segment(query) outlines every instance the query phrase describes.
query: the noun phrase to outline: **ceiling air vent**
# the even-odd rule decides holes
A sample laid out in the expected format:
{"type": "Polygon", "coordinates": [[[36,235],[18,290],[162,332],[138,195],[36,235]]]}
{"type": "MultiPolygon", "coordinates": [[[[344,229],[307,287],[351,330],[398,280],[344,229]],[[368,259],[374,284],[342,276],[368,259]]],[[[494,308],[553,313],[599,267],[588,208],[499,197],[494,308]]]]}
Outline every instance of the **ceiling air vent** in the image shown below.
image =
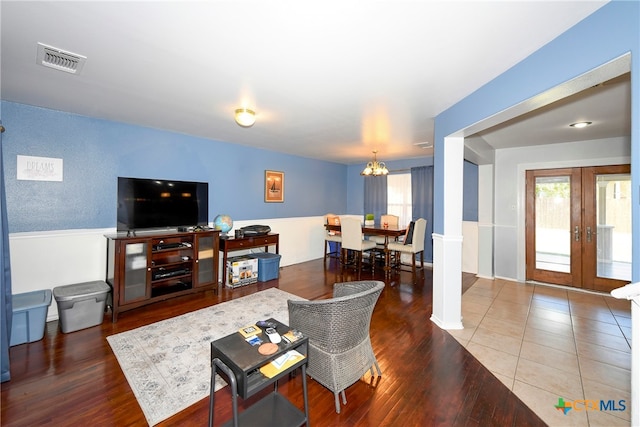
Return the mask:
{"type": "Polygon", "coordinates": [[[428,141],[423,141],[425,142],[419,142],[413,143],[413,145],[419,148],[424,148],[422,149],[430,148],[432,147],[432,143],[428,141]]]}
{"type": "Polygon", "coordinates": [[[74,74],[80,73],[87,57],[75,53],[67,52],[57,48],[40,43],[38,43],[37,56],[36,62],[41,65],[62,71],[74,74]]]}

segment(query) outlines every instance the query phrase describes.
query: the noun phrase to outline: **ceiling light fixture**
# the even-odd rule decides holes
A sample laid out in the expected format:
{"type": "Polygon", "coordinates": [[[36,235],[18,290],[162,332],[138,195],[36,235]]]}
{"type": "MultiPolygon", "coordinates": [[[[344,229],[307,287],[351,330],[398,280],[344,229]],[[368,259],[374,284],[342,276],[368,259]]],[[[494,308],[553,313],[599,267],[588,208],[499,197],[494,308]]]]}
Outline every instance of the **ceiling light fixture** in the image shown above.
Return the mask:
{"type": "Polygon", "coordinates": [[[569,125],[570,127],[579,128],[583,128],[588,126],[592,124],[593,123],[589,121],[585,121],[583,122],[579,122],[573,123],[569,125]]]}
{"type": "Polygon", "coordinates": [[[254,111],[246,108],[235,109],[235,120],[237,124],[243,127],[250,127],[254,124],[256,119],[254,111]]]}
{"type": "Polygon", "coordinates": [[[361,173],[361,175],[366,176],[376,176],[387,175],[389,172],[384,162],[378,162],[376,155],[378,150],[373,150],[374,157],[373,161],[368,162],[365,168],[361,173]]]}

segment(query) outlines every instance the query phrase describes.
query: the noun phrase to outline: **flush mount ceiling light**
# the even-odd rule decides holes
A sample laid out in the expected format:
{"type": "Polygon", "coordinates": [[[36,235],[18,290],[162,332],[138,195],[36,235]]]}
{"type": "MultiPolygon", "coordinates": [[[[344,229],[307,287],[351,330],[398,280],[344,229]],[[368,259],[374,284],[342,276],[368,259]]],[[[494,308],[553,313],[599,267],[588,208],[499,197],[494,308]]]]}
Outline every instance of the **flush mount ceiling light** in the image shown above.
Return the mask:
{"type": "Polygon", "coordinates": [[[235,109],[235,120],[237,124],[243,127],[250,127],[254,124],[256,119],[254,111],[246,108],[235,109]]]}
{"type": "Polygon", "coordinates": [[[384,162],[378,162],[376,155],[378,150],[373,150],[374,157],[373,161],[368,162],[365,168],[361,173],[361,175],[366,176],[376,176],[387,175],[389,172],[384,162]]]}
{"type": "Polygon", "coordinates": [[[588,126],[592,124],[593,123],[589,121],[586,121],[582,122],[578,122],[570,124],[569,126],[575,128],[583,128],[588,126]]]}

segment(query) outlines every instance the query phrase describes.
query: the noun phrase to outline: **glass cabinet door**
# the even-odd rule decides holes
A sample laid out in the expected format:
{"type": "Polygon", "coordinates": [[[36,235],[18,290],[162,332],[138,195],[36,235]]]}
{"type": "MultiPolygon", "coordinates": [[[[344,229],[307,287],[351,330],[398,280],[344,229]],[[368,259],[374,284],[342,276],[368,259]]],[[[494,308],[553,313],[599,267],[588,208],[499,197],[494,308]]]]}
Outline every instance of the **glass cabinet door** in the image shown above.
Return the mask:
{"type": "Polygon", "coordinates": [[[124,245],[124,280],[123,293],[121,294],[122,304],[146,297],[147,291],[147,278],[148,268],[147,264],[148,254],[148,242],[142,242],[128,243],[124,245]]]}
{"type": "Polygon", "coordinates": [[[195,277],[196,281],[195,286],[201,286],[208,285],[216,281],[217,281],[217,277],[213,277],[216,270],[214,266],[215,259],[214,255],[217,251],[214,244],[216,242],[213,238],[217,238],[217,234],[195,235],[196,245],[196,255],[197,257],[195,267],[196,268],[195,277]]]}

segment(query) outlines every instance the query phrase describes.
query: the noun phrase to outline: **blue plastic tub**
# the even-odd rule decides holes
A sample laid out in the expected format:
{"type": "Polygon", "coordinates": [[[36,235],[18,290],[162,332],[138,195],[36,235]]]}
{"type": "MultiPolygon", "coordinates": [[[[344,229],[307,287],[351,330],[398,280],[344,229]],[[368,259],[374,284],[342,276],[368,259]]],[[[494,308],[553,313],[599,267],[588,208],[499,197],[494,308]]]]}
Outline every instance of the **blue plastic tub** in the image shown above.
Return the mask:
{"type": "Polygon", "coordinates": [[[41,340],[43,338],[48,310],[52,300],[52,291],[47,289],[20,294],[16,294],[12,296],[12,323],[10,341],[10,346],[41,340]]]}
{"type": "Polygon", "coordinates": [[[281,255],[273,253],[255,253],[248,256],[258,259],[258,282],[264,282],[276,279],[279,277],[279,266],[281,255]]]}

